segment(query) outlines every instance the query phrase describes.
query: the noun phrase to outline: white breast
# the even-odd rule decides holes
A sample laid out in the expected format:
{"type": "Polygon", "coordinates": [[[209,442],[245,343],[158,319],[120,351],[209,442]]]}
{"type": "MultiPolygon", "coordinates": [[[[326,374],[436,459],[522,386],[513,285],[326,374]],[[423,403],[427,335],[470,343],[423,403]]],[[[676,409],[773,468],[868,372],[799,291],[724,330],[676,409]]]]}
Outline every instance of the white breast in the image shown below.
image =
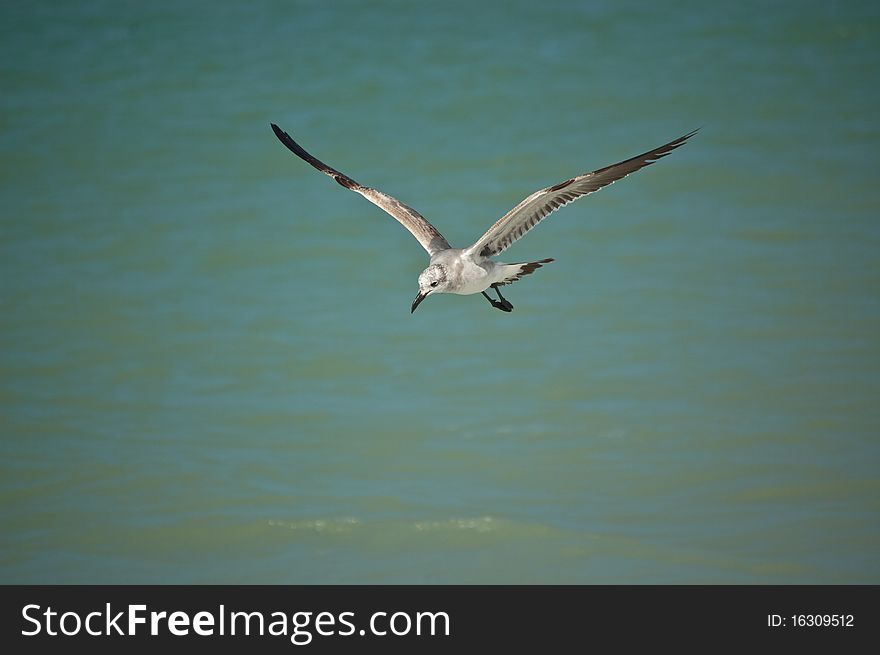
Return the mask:
{"type": "Polygon", "coordinates": [[[492,284],[498,281],[493,273],[498,269],[493,262],[484,262],[482,266],[475,263],[467,257],[460,262],[461,267],[459,275],[459,279],[455,289],[450,289],[449,292],[461,295],[467,295],[479,293],[487,289],[492,284]]]}

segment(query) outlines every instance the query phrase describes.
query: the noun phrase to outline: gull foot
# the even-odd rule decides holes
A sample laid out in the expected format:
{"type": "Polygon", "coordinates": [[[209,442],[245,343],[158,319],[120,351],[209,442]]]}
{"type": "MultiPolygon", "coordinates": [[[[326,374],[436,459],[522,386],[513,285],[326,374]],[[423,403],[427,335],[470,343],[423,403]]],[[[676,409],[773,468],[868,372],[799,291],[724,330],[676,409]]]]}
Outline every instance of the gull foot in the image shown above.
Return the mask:
{"type": "MultiPolygon", "coordinates": [[[[494,284],[490,286],[495,290],[498,297],[499,304],[492,303],[494,304],[492,305],[503,311],[508,312],[512,311],[513,305],[506,299],[502,295],[498,284],[494,284]]],[[[488,294],[486,297],[489,298],[488,294]]]]}

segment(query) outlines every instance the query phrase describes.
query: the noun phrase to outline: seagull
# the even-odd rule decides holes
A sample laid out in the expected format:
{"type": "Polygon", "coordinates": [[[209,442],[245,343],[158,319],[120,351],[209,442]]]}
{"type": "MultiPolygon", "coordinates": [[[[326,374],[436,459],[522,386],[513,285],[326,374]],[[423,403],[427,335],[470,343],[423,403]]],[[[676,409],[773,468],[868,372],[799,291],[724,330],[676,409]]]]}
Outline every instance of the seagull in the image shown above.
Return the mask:
{"type": "Polygon", "coordinates": [[[554,211],[579,198],[592,193],[662,158],[683,144],[699,130],[693,131],[664,145],[626,160],[569,179],[531,194],[491,226],[473,245],[462,249],[454,248],[427,219],[410,207],[382,191],[364,186],[311,155],[275,124],[270,126],[281,143],[299,157],[343,186],[359,194],[388,213],[405,227],[427,252],[430,258],[428,267],[418,277],[419,290],[411,306],[411,314],[429,295],[440,293],[467,295],[481,293],[493,307],[505,312],[511,312],[514,306],[501,294],[500,286],[511,284],[554,260],[550,258],[527,262],[508,264],[492,260],[554,211]],[[497,300],[486,293],[488,288],[494,289],[497,300]]]}

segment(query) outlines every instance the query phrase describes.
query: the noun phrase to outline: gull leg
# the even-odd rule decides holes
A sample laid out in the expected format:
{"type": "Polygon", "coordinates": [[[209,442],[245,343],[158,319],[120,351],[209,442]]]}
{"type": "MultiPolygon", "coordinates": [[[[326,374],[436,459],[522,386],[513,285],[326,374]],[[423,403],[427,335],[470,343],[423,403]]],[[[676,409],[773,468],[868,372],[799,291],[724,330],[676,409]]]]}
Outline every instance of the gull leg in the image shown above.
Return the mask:
{"type": "Polygon", "coordinates": [[[513,310],[513,305],[507,300],[503,297],[500,291],[499,285],[493,283],[492,287],[495,291],[500,301],[501,305],[499,308],[505,311],[509,312],[513,310]]]}
{"type": "Polygon", "coordinates": [[[489,302],[493,307],[509,313],[512,309],[512,305],[511,305],[505,301],[504,302],[500,302],[492,298],[483,290],[482,294],[489,302]]]}

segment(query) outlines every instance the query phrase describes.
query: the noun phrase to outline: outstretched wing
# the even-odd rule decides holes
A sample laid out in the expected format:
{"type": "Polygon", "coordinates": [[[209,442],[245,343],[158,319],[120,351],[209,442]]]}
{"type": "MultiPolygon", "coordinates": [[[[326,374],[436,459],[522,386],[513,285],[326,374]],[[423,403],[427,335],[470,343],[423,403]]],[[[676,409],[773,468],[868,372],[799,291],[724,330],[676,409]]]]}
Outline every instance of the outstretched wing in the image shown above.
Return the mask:
{"type": "Polygon", "coordinates": [[[502,252],[555,210],[581,197],[594,192],[662,158],[681,145],[698,131],[694,131],[658,148],[629,159],[565,181],[553,186],[537,191],[525,199],[489,228],[487,232],[467,250],[482,257],[491,257],[502,252]]]}
{"type": "Polygon", "coordinates": [[[346,175],[325,164],[308,153],[285,132],[273,123],[271,126],[275,134],[282,143],[295,154],[318,170],[333,178],[341,185],[358,193],[374,204],[380,207],[403,225],[418,241],[431,256],[438,251],[450,248],[450,244],[446,240],[425,218],[416,211],[393,197],[375,189],[361,185],[346,175]]]}

